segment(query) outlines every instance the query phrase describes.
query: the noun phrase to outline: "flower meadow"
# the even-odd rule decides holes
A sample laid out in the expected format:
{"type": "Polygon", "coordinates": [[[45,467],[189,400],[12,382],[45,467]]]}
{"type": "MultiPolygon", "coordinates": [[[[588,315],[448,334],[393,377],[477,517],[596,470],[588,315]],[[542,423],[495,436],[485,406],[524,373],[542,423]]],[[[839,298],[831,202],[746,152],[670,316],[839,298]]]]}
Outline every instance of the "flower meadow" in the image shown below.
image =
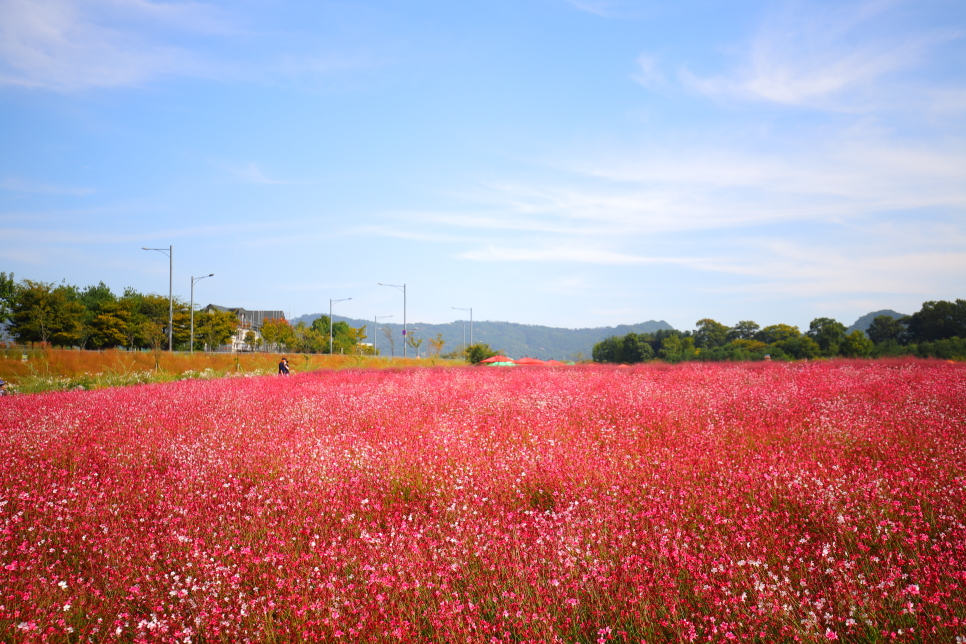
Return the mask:
{"type": "Polygon", "coordinates": [[[221,380],[199,380],[0,398],[0,642],[830,642],[966,642],[966,365],[921,361],[832,363],[647,365],[631,368],[350,370],[221,380]]]}

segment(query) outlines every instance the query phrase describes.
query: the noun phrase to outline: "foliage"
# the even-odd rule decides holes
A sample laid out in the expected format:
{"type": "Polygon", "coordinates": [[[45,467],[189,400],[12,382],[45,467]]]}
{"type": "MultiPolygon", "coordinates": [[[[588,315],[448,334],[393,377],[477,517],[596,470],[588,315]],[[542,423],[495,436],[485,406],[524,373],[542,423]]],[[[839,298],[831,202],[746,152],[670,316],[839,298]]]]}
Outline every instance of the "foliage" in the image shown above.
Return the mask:
{"type": "Polygon", "coordinates": [[[442,349],[445,344],[442,334],[437,334],[434,338],[430,338],[429,341],[432,348],[431,351],[431,355],[434,361],[434,362],[439,359],[442,349]]]}
{"type": "Polygon", "coordinates": [[[132,316],[131,310],[123,303],[116,300],[104,301],[97,309],[87,309],[94,313],[85,323],[90,345],[97,349],[118,347],[127,345],[129,336],[127,332],[129,323],[132,316]]]}
{"type": "Polygon", "coordinates": [[[478,364],[484,360],[485,360],[498,354],[489,345],[485,343],[478,342],[471,345],[466,348],[466,357],[469,363],[474,365],[478,364]]]}
{"type": "Polygon", "coordinates": [[[811,323],[807,335],[817,343],[821,351],[822,355],[829,357],[834,356],[839,354],[839,348],[846,336],[846,326],[830,318],[815,318],[811,323]]]}
{"type": "Polygon", "coordinates": [[[792,326],[785,324],[777,324],[765,327],[755,334],[754,338],[769,345],[798,338],[801,334],[797,326],[792,326]]]}
{"type": "Polygon", "coordinates": [[[955,337],[966,338],[966,300],[958,299],[954,302],[942,301],[933,301],[925,302],[920,311],[903,320],[907,324],[908,338],[910,342],[931,342],[955,337]]]}
{"type": "Polygon", "coordinates": [[[410,328],[406,337],[405,341],[408,346],[414,350],[416,356],[418,357],[420,347],[423,342],[423,338],[418,338],[415,332],[410,328]]]}
{"type": "Polygon", "coordinates": [[[8,322],[13,311],[14,301],[16,293],[16,284],[14,280],[14,273],[0,272],[0,327],[8,322]]]}
{"type": "Polygon", "coordinates": [[[667,337],[662,341],[660,350],[658,352],[658,357],[667,362],[676,363],[692,359],[697,355],[694,338],[690,336],[680,335],[675,334],[667,337]]]}
{"type": "Polygon", "coordinates": [[[0,477],[4,503],[0,519],[0,628],[9,642],[561,642],[953,642],[963,634],[966,507],[962,455],[966,449],[966,366],[941,363],[848,361],[809,364],[644,366],[630,369],[340,371],[212,380],[14,397],[0,405],[4,430],[0,477]]]}
{"type": "Polygon", "coordinates": [[[630,333],[622,337],[610,337],[595,345],[591,356],[595,362],[603,362],[629,364],[644,362],[653,359],[655,355],[654,351],[646,335],[630,333]]]}
{"type": "Polygon", "coordinates": [[[20,342],[37,342],[50,343],[56,346],[71,346],[78,342],[83,321],[84,308],[82,304],[72,299],[73,292],[66,286],[25,280],[17,286],[13,304],[12,319],[12,334],[20,342]]]}
{"type": "Polygon", "coordinates": [[[216,311],[203,311],[195,313],[195,349],[210,349],[227,344],[238,328],[238,317],[230,311],[216,311]]]}
{"type": "Polygon", "coordinates": [[[854,358],[859,357],[870,357],[874,349],[874,343],[861,331],[856,330],[844,338],[840,345],[840,351],[841,355],[854,358]]]}
{"type": "Polygon", "coordinates": [[[755,340],[760,328],[758,324],[752,321],[740,321],[728,331],[728,340],[733,342],[737,340],[746,341],[755,340]]]}
{"type": "Polygon", "coordinates": [[[867,334],[869,338],[874,344],[878,344],[892,340],[898,341],[905,336],[905,324],[902,319],[898,319],[885,315],[874,317],[868,328],[867,334]]]}
{"type": "Polygon", "coordinates": [[[720,347],[727,343],[732,330],[728,327],[712,319],[706,318],[696,322],[697,329],[694,334],[695,343],[697,347],[701,348],[720,347]]]}
{"type": "Polygon", "coordinates": [[[367,337],[365,326],[353,328],[345,320],[340,320],[331,325],[330,331],[330,318],[325,314],[312,322],[311,329],[316,332],[323,341],[321,353],[329,353],[330,332],[332,343],[332,354],[358,354],[361,348],[360,342],[367,337]]]}

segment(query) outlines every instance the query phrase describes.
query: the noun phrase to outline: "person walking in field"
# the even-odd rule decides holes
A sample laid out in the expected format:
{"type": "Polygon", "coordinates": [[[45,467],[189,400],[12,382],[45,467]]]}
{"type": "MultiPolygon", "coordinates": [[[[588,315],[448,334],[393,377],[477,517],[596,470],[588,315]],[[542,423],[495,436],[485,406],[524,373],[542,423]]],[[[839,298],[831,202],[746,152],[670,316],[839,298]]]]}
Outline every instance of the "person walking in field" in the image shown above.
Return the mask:
{"type": "Polygon", "coordinates": [[[7,389],[7,384],[4,380],[0,380],[0,396],[4,396],[11,395],[11,392],[7,389]]]}
{"type": "Polygon", "coordinates": [[[290,370],[287,358],[282,358],[282,359],[278,366],[278,375],[290,375],[290,370]]]}

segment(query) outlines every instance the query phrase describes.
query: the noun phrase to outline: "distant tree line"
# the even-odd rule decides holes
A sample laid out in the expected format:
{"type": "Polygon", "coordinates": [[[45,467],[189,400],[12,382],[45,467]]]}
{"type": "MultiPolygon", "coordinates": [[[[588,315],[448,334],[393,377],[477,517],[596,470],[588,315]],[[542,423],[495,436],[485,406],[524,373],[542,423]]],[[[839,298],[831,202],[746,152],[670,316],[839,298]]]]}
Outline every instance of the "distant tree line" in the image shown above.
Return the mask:
{"type": "Polygon", "coordinates": [[[966,300],[958,299],[954,302],[934,301],[924,303],[920,311],[912,315],[899,318],[883,315],[874,318],[867,333],[858,330],[848,333],[846,326],[830,318],[817,318],[811,322],[807,331],[801,332],[798,327],[782,324],[761,327],[753,321],[742,321],[731,328],[710,318],[699,320],[694,331],[661,330],[657,332],[610,337],[596,344],[593,349],[593,361],[603,363],[636,363],[656,359],[673,363],[692,360],[711,361],[738,361],[771,359],[784,360],[839,356],[850,357],[873,357],[908,356],[966,359],[966,300]]]}
{"type": "MultiPolygon", "coordinates": [[[[162,350],[168,347],[169,298],[156,294],[143,294],[129,287],[119,296],[103,283],[82,288],[64,283],[56,284],[24,280],[16,282],[12,273],[0,272],[0,325],[12,339],[19,343],[42,343],[54,346],[93,349],[125,348],[162,350]]],[[[329,353],[330,322],[328,316],[323,316],[308,326],[303,323],[293,326],[282,318],[265,320],[258,334],[250,329],[244,337],[247,348],[280,351],[329,353]]],[[[194,314],[194,350],[214,349],[227,343],[238,330],[239,320],[232,311],[214,311],[196,310],[194,314]]],[[[365,337],[365,327],[354,329],[345,322],[337,322],[331,327],[333,353],[358,353],[372,350],[359,344],[365,337]]],[[[191,342],[191,313],[189,304],[178,298],[173,298],[172,334],[174,349],[187,350],[191,342]]]]}

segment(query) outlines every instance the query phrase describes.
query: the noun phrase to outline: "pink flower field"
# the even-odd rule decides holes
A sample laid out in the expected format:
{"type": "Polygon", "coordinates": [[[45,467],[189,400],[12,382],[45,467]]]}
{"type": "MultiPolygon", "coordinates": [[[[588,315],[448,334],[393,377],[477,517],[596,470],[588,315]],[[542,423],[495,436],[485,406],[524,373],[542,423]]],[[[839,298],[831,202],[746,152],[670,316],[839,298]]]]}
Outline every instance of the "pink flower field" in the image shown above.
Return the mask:
{"type": "Polygon", "coordinates": [[[322,372],[0,398],[0,642],[807,642],[966,642],[966,365],[935,362],[820,362],[550,369],[468,368],[322,372]]]}

